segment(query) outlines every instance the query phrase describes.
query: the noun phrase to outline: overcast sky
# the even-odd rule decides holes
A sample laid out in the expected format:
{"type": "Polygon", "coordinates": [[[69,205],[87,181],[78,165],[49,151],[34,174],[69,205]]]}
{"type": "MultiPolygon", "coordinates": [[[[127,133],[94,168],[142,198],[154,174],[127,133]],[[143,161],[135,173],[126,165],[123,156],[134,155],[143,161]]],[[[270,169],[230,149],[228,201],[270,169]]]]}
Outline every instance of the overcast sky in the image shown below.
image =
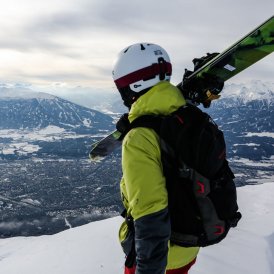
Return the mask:
{"type": "MultiPolygon", "coordinates": [[[[118,52],[125,47],[135,42],[150,42],[159,44],[167,50],[171,58],[174,74],[172,82],[176,83],[180,81],[185,67],[192,68],[191,60],[208,52],[221,51],[240,38],[252,29],[273,15],[274,11],[274,0],[171,0],[167,1],[151,0],[59,0],[0,0],[1,4],[0,17],[0,82],[17,82],[48,87],[54,89],[79,86],[105,90],[113,90],[114,86],[111,77],[112,65],[118,52]]],[[[235,77],[235,81],[244,81],[251,78],[260,79],[273,82],[274,62],[274,53],[240,76],[235,77]]]]}

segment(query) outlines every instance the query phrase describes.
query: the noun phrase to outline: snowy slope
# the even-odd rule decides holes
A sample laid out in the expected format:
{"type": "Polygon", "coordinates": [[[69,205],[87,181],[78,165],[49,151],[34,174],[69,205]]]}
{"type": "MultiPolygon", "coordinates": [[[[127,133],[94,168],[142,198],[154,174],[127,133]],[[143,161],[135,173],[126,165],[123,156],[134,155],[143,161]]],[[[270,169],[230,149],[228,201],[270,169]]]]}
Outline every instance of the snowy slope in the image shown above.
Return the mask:
{"type": "MultiPolygon", "coordinates": [[[[117,217],[65,231],[56,235],[25,238],[13,238],[0,240],[0,273],[7,274],[106,274],[115,274],[123,273],[123,256],[117,238],[117,233],[121,218],[117,217]]],[[[228,237],[221,244],[205,248],[201,250],[197,263],[191,270],[189,274],[200,274],[204,273],[213,274],[248,274],[253,273],[274,274],[274,213],[273,209],[274,205],[274,182],[251,186],[246,186],[238,189],[239,197],[239,204],[244,217],[237,228],[232,231],[228,237]]]]}

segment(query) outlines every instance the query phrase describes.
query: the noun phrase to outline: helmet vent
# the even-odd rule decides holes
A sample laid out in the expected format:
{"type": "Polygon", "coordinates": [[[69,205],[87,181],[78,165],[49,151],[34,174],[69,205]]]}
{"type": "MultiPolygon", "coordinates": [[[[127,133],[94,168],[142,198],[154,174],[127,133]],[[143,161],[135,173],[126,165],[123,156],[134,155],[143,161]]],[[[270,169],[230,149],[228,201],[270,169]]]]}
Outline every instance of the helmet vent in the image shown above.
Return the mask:
{"type": "Polygon", "coordinates": [[[145,48],[143,44],[140,44],[141,48],[141,50],[145,50],[145,48]]]}
{"type": "Polygon", "coordinates": [[[125,53],[129,50],[130,46],[124,50],[124,54],[125,53]]]}

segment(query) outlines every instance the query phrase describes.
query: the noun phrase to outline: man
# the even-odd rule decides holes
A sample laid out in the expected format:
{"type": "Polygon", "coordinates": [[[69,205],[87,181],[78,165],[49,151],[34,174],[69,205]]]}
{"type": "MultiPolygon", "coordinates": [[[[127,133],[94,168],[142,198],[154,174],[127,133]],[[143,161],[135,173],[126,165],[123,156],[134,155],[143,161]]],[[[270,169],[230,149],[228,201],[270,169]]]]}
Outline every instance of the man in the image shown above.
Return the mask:
{"type": "MultiPolygon", "coordinates": [[[[199,247],[180,247],[170,242],[171,228],[168,207],[168,196],[166,186],[166,179],[163,173],[159,136],[150,128],[139,127],[131,130],[123,140],[122,153],[122,163],[123,177],[121,181],[121,196],[126,210],[125,221],[120,228],[119,235],[122,246],[126,255],[125,274],[186,274],[195,261],[199,250],[199,247]]],[[[158,45],[146,43],[138,43],[130,46],[121,51],[114,66],[113,78],[125,105],[130,109],[128,119],[130,123],[139,117],[145,115],[167,115],[175,111],[186,103],[181,91],[176,87],[169,83],[172,72],[170,60],[166,51],[158,45]]]]}

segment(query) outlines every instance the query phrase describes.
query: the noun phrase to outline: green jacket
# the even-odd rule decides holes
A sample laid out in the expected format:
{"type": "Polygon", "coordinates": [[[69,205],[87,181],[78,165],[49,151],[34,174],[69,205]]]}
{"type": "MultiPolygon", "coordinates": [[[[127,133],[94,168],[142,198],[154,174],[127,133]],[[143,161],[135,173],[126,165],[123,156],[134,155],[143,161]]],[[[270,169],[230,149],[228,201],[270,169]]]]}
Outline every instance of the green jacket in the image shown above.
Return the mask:
{"type": "MultiPolygon", "coordinates": [[[[152,129],[139,127],[131,130],[126,136],[123,141],[122,152],[122,163],[123,177],[120,184],[122,200],[128,215],[132,216],[134,221],[135,235],[129,233],[127,225],[124,221],[119,232],[119,237],[125,253],[128,254],[131,247],[132,237],[135,239],[137,267],[136,273],[141,274],[151,273],[158,274],[165,273],[165,269],[174,269],[179,268],[191,262],[197,255],[199,248],[184,248],[170,243],[169,240],[171,231],[168,213],[168,198],[161,159],[161,153],[158,136],[152,129]]],[[[186,103],[180,91],[174,86],[168,82],[163,81],[151,88],[147,93],[143,95],[133,104],[129,114],[129,122],[143,115],[155,114],[158,115],[167,115],[173,112],[186,103]]]]}

